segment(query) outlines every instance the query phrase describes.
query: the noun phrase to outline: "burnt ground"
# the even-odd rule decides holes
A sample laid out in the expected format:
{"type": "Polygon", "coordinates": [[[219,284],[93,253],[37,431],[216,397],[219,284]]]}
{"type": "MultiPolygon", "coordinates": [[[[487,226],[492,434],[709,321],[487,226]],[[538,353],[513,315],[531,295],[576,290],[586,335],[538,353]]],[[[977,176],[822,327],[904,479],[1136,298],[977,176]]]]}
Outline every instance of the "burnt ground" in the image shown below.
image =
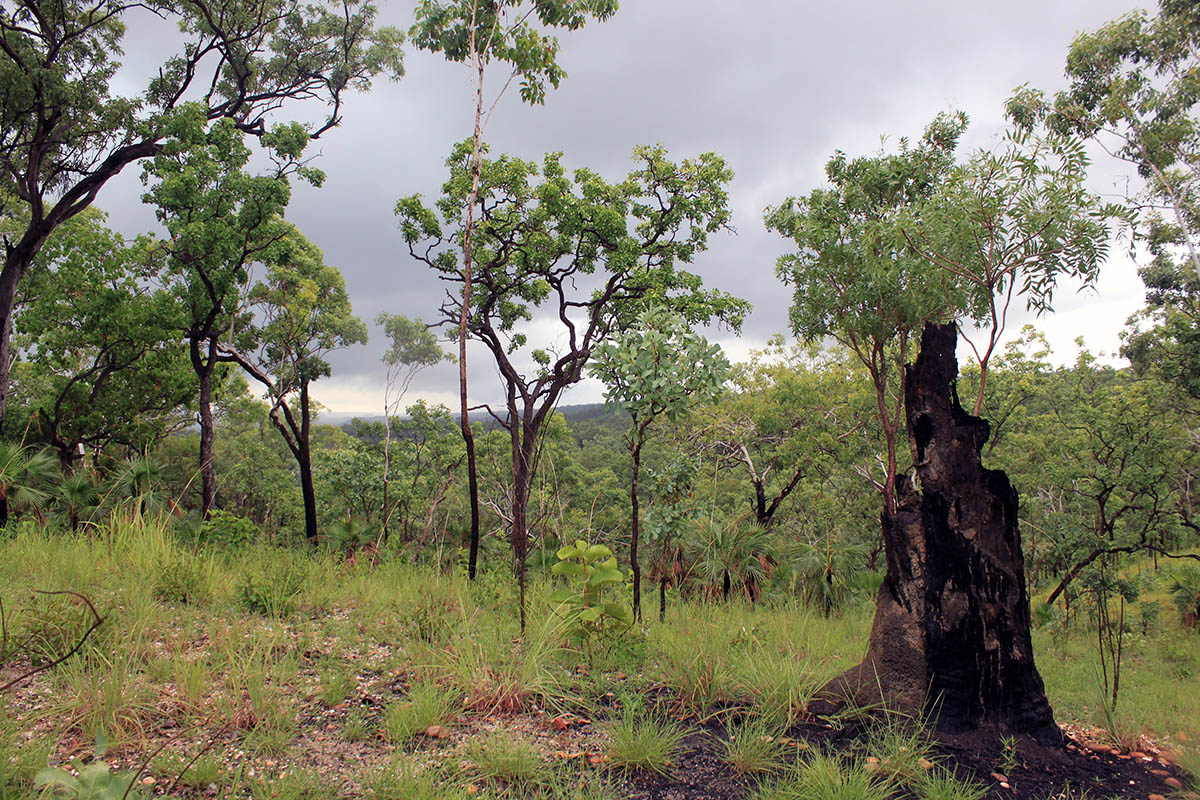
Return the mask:
{"type": "MultiPolygon", "coordinates": [[[[1171,754],[1150,743],[1144,743],[1145,751],[1124,753],[1103,743],[1101,732],[1066,725],[1063,746],[1047,746],[1028,739],[1018,740],[1019,765],[1006,776],[998,771],[1003,760],[1002,744],[992,736],[960,736],[934,744],[932,760],[963,778],[970,778],[985,787],[988,800],[1048,800],[1052,798],[1139,798],[1146,800],[1175,797],[1200,800],[1200,795],[1190,791],[1188,775],[1173,763],[1171,754]]],[[[685,738],[684,749],[666,776],[631,776],[627,781],[628,797],[638,800],[730,800],[750,796],[757,782],[754,778],[738,778],[722,760],[726,735],[720,724],[710,724],[685,738]]],[[[799,754],[810,748],[819,748],[831,754],[858,754],[865,728],[813,718],[789,731],[799,754]]]]}

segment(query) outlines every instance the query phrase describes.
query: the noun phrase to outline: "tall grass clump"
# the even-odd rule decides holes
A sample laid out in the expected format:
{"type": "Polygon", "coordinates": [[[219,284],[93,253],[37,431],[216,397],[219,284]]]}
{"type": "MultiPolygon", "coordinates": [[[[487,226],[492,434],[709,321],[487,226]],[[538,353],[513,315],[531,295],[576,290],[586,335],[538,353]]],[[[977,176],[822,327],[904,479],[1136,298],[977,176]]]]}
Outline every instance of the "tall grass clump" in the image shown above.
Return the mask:
{"type": "Polygon", "coordinates": [[[671,722],[662,723],[631,708],[626,710],[617,720],[607,726],[610,762],[614,768],[628,772],[643,770],[663,775],[667,774],[686,732],[681,726],[671,722]]]}
{"type": "Polygon", "coordinates": [[[309,564],[301,554],[279,548],[258,547],[245,551],[242,570],[237,579],[235,592],[239,606],[249,612],[273,618],[280,618],[291,615],[298,607],[298,599],[308,580],[309,564]]]}
{"type": "Polygon", "coordinates": [[[715,621],[686,627],[660,626],[654,631],[659,654],[656,678],[666,687],[675,693],[680,710],[696,716],[703,716],[713,706],[733,703],[737,698],[737,689],[730,673],[729,658],[738,634],[719,618],[715,621]]]}
{"type": "Polygon", "coordinates": [[[442,688],[431,682],[423,682],[412,685],[406,699],[393,702],[384,712],[383,727],[390,741],[400,744],[434,726],[448,725],[455,716],[459,706],[458,696],[455,692],[442,688]]]}
{"type": "Polygon", "coordinates": [[[529,742],[509,732],[497,730],[471,740],[466,748],[466,757],[474,766],[474,773],[480,778],[518,794],[535,792],[549,785],[554,777],[552,771],[540,752],[529,742]]]}
{"type": "Polygon", "coordinates": [[[735,773],[742,776],[747,775],[770,773],[780,769],[785,763],[785,747],[782,740],[784,729],[761,718],[754,718],[730,728],[728,738],[725,743],[723,759],[735,773]]]}
{"type": "Polygon", "coordinates": [[[762,787],[752,796],[753,800],[888,800],[894,788],[889,781],[878,778],[859,764],[834,756],[817,752],[798,761],[780,780],[762,787]]]}
{"type": "Polygon", "coordinates": [[[447,780],[440,780],[432,770],[419,768],[407,757],[403,756],[395,759],[381,770],[373,770],[366,780],[366,797],[370,800],[466,800],[469,796],[464,789],[447,780]]]}
{"type": "Polygon", "coordinates": [[[118,650],[110,654],[94,651],[67,660],[50,673],[53,677],[54,694],[45,707],[45,718],[55,721],[61,733],[73,732],[86,738],[102,731],[114,745],[142,741],[157,707],[157,698],[140,673],[132,654],[118,650]]]}
{"type": "Polygon", "coordinates": [[[522,712],[535,703],[552,706],[561,703],[561,691],[567,675],[560,663],[565,632],[563,621],[550,614],[540,619],[532,620],[525,638],[517,639],[515,630],[504,626],[471,624],[466,621],[456,626],[447,643],[440,647],[425,646],[419,650],[417,658],[431,676],[457,689],[462,695],[465,709],[484,714],[522,712]]]}

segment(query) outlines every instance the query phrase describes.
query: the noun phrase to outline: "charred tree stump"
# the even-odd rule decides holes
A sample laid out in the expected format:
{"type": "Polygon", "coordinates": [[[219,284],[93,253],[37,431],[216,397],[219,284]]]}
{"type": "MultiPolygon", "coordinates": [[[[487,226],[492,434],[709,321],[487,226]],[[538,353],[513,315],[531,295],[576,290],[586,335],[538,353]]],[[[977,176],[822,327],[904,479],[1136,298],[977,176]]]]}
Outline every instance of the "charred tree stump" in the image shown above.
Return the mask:
{"type": "Polygon", "coordinates": [[[906,366],[906,415],[918,487],[905,475],[897,483],[897,513],[882,520],[887,566],[886,577],[880,589],[868,650],[863,662],[832,681],[821,693],[828,700],[866,705],[882,701],[907,713],[932,717],[940,733],[953,734],[988,728],[1015,734],[1027,734],[1047,743],[1062,740],[1031,653],[1030,614],[1018,525],[1018,497],[1004,472],[981,467],[980,452],[989,435],[989,423],[962,410],[957,397],[956,326],[925,324],[920,355],[914,364],[906,366]]]}

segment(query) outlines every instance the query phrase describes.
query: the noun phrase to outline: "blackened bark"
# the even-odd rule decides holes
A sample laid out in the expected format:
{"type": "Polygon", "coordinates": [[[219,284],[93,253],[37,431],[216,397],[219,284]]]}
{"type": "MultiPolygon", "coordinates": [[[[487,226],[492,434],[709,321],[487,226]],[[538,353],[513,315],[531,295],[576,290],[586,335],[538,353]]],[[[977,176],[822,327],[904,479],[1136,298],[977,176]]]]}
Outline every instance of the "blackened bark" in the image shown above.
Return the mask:
{"type": "Polygon", "coordinates": [[[630,488],[631,512],[631,539],[630,560],[633,584],[633,608],[635,620],[640,622],[642,618],[641,607],[641,572],[638,551],[640,535],[639,518],[640,514],[638,497],[641,453],[645,428],[648,422],[640,426],[636,426],[630,444],[633,466],[633,470],[630,488]]]}
{"type": "Polygon", "coordinates": [[[189,342],[192,365],[199,381],[198,418],[200,433],[199,454],[201,478],[201,512],[203,519],[208,519],[215,505],[216,483],[213,459],[214,425],[212,410],[212,379],[216,363],[216,339],[210,340],[207,360],[200,353],[200,340],[194,337],[189,342]]]}
{"type": "Polygon", "coordinates": [[[1044,741],[1062,741],[1031,653],[1029,604],[1017,518],[1018,497],[1004,472],[982,468],[979,452],[989,436],[989,423],[962,410],[956,392],[956,326],[926,324],[919,358],[907,368],[905,398],[908,430],[920,490],[905,475],[898,478],[896,513],[882,517],[888,574],[880,589],[868,651],[863,662],[825,686],[824,696],[868,703],[884,700],[904,712],[933,716],[939,731],[953,735],[984,728],[1029,735],[1044,741]]]}
{"type": "Polygon", "coordinates": [[[535,457],[535,447],[540,424],[535,425],[527,419],[523,426],[513,422],[511,434],[513,463],[512,469],[513,487],[511,546],[518,583],[520,629],[523,636],[527,624],[526,609],[526,582],[529,535],[527,510],[535,457]]]}
{"type": "Polygon", "coordinates": [[[300,429],[294,432],[296,440],[295,454],[299,468],[305,515],[305,539],[312,545],[317,545],[319,540],[315,491],[311,463],[310,438],[311,407],[307,379],[301,382],[300,399],[300,429]]]}

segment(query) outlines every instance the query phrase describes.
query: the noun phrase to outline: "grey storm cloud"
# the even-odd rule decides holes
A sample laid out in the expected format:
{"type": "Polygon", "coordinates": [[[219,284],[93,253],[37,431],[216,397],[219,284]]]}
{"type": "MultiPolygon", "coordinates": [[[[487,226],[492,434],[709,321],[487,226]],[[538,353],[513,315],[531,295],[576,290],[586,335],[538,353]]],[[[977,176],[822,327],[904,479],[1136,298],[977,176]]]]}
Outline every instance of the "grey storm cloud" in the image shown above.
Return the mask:
{"type": "MultiPolygon", "coordinates": [[[[938,111],[958,107],[972,117],[967,146],[987,145],[1002,127],[1003,100],[1023,82],[1049,90],[1060,88],[1067,49],[1074,36],[1130,11],[1130,4],[1113,0],[1007,0],[1000,2],[786,2],[782,0],[625,0],[612,20],[559,36],[568,77],[540,108],[523,105],[514,89],[501,100],[486,135],[492,150],[535,160],[548,151],[563,151],[568,167],[587,166],[614,180],[628,172],[632,147],[662,142],[676,158],[713,150],[725,157],[737,175],[730,188],[736,235],[717,235],[693,266],[708,284],[746,298],[755,306],[733,356],[786,329],[789,293],[775,278],[774,265],[787,243],[762,227],[763,208],[821,185],[824,163],[836,148],[854,154],[878,150],[882,137],[917,136],[938,111]]],[[[367,322],[384,311],[433,320],[444,289],[433,275],[408,256],[391,212],[398,197],[415,193],[437,198],[450,146],[471,131],[471,99],[466,68],[408,47],[405,78],[348,99],[343,125],[320,139],[318,165],[328,176],[323,188],[297,187],[288,215],[343,273],[356,311],[367,322]]],[[[336,412],[378,413],[383,401],[382,336],[375,327],[371,344],[332,356],[334,375],[313,389],[336,412]]],[[[1114,278],[1095,296],[1060,295],[1058,327],[1091,325],[1075,331],[1110,346],[1124,317],[1141,302],[1132,264],[1113,262],[1114,278]],[[1090,308],[1103,301],[1108,328],[1100,329],[1090,308]]],[[[122,232],[135,233],[153,225],[153,213],[139,205],[141,186],[133,171],[100,195],[99,203],[122,232]]],[[[447,365],[421,373],[409,394],[449,402],[456,392],[455,368],[447,365]]],[[[163,53],[136,43],[157,28],[132,26],[126,38],[126,75],[150,70],[163,53]]],[[[485,351],[471,356],[472,396],[494,401],[500,390],[485,351]]],[[[411,3],[384,0],[382,20],[405,28],[411,21],[411,3]]],[[[600,399],[593,383],[568,394],[566,403],[600,399]]],[[[1107,181],[1120,167],[1098,162],[1096,180],[1107,181]]],[[[492,90],[504,80],[497,71],[489,77],[492,90]]]]}

